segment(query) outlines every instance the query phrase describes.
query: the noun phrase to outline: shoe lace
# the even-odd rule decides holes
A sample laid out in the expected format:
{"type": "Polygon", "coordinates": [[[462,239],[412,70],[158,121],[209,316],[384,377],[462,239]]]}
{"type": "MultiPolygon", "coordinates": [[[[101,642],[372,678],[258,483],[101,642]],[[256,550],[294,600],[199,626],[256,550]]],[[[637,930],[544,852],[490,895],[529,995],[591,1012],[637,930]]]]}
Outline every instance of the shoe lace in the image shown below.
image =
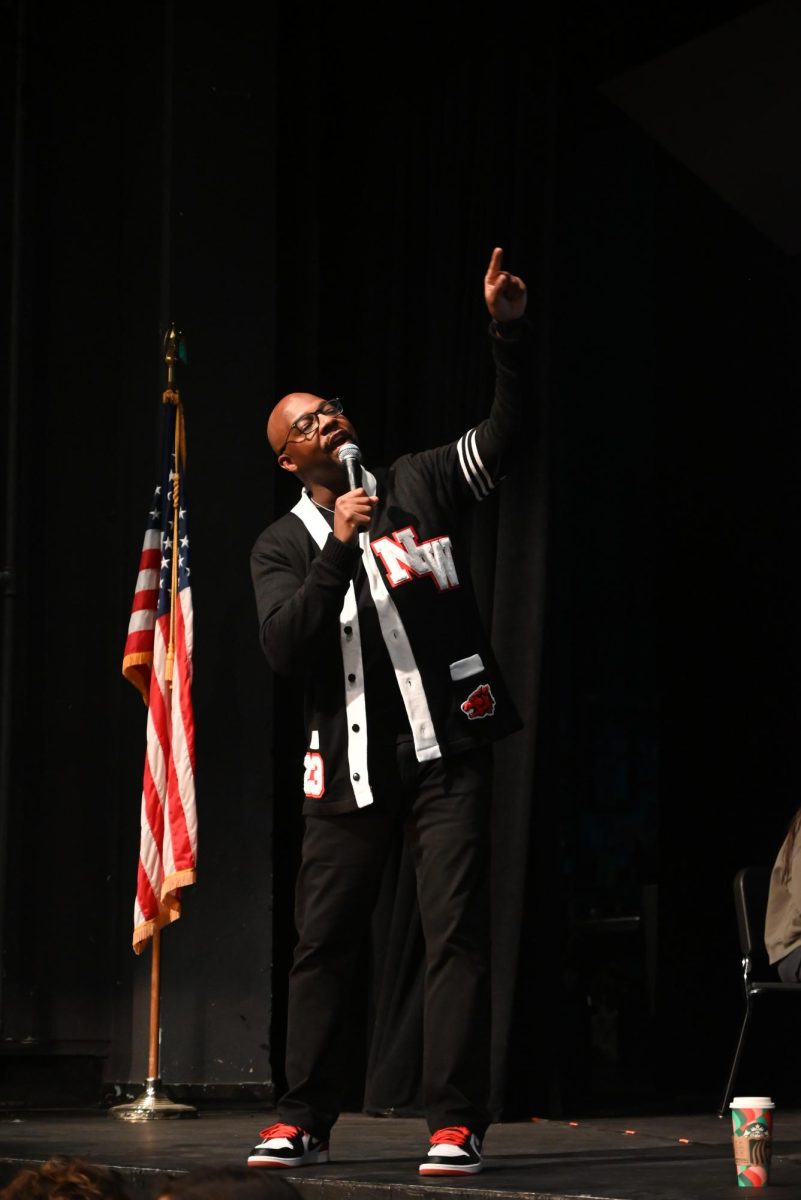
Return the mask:
{"type": "Polygon", "coordinates": [[[466,1127],[458,1126],[440,1128],[434,1133],[430,1139],[430,1144],[434,1145],[444,1143],[460,1145],[469,1139],[471,1131],[466,1127]]]}
{"type": "Polygon", "coordinates": [[[281,1137],[292,1138],[302,1131],[299,1126],[281,1123],[277,1123],[259,1131],[259,1137],[264,1139],[281,1137]]]}

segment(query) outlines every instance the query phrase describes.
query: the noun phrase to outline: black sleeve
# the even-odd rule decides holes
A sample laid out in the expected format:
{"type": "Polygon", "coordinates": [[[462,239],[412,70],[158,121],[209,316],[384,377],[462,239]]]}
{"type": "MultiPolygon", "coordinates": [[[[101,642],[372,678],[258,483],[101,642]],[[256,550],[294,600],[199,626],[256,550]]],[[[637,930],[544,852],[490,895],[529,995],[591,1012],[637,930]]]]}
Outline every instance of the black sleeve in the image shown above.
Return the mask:
{"type": "Polygon", "coordinates": [[[526,317],[499,328],[493,321],[489,329],[495,373],[493,401],[488,416],[454,442],[410,456],[408,460],[409,469],[417,472],[444,504],[448,498],[457,502],[483,500],[507,473],[522,448],[520,435],[524,405],[532,402],[532,327],[526,317]]]}
{"type": "MultiPolygon", "coordinates": [[[[258,614],[261,645],[271,667],[279,674],[288,675],[294,669],[311,661],[318,640],[336,629],[345,594],[361,560],[361,547],[347,545],[330,535],[319,553],[309,560],[302,522],[299,536],[288,535],[286,523],[282,521],[280,529],[270,527],[258,539],[251,554],[251,572],[258,614]]],[[[299,519],[290,514],[292,522],[299,519]]]]}
{"type": "Polygon", "coordinates": [[[475,445],[482,464],[494,484],[507,474],[513,460],[520,450],[519,434],[525,400],[530,400],[532,327],[526,317],[501,327],[493,321],[489,327],[495,371],[495,388],[492,406],[487,418],[475,428],[475,445]]]}

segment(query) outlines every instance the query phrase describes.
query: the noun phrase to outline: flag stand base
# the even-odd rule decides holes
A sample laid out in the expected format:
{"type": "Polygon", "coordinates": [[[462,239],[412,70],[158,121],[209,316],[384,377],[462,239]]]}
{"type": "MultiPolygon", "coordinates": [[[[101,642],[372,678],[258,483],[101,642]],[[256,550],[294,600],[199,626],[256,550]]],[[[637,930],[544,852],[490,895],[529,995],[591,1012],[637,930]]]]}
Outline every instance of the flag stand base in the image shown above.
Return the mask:
{"type": "Polygon", "coordinates": [[[109,1115],[115,1118],[131,1122],[141,1122],[165,1119],[195,1118],[198,1111],[192,1106],[174,1102],[161,1087],[161,1080],[157,1078],[148,1078],[144,1092],[130,1103],[115,1106],[109,1109],[109,1115]]]}

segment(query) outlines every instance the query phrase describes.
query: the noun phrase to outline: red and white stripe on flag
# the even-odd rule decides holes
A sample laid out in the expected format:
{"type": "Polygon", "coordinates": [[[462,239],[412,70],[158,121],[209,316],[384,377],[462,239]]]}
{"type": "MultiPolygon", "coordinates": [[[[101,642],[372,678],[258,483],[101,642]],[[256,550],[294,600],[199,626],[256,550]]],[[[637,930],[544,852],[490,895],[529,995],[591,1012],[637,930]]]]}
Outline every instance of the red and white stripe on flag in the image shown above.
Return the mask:
{"type": "MultiPolygon", "coordinates": [[[[195,882],[197,847],[194,726],[192,697],[193,614],[189,567],[189,544],[186,509],[181,488],[177,512],[173,512],[172,469],[156,492],[145,536],[123,660],[123,673],[140,691],[148,706],[140,827],[140,847],[134,915],[133,948],[139,954],[156,929],[180,917],[181,888],[195,882]],[[173,580],[177,580],[171,684],[167,672],[173,580]],[[172,557],[178,555],[174,576],[172,557]]],[[[173,422],[165,421],[165,438],[169,435],[173,422]]]]}

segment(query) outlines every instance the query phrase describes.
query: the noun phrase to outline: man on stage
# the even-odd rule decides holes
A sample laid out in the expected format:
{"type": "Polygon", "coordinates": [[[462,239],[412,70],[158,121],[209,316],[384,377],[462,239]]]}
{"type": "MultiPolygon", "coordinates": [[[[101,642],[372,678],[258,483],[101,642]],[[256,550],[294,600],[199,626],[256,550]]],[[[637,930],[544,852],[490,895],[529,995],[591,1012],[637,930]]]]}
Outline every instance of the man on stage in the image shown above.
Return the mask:
{"type": "Polygon", "coordinates": [[[486,497],[507,472],[516,453],[531,337],[524,282],[502,268],[503,250],[494,249],[483,281],[496,388],[489,416],[453,443],[400,457],[385,470],[362,470],[358,435],[340,401],[303,393],[285,395],[268,416],[267,436],[280,468],[296,475],[304,490],[294,508],[263,531],[253,547],[251,563],[263,651],[275,673],[302,675],[305,689],[304,831],[295,902],[298,939],[290,975],[286,1061],[287,1089],[277,1104],[278,1121],[263,1131],[247,1162],[254,1167],[295,1167],[328,1161],[330,1132],[340,1113],[346,1066],[342,1059],[349,988],[365,945],[384,866],[394,839],[406,835],[412,849],[425,948],[423,1092],[431,1143],[418,1168],[422,1175],[471,1175],[481,1170],[481,1145],[488,1123],[490,1044],[489,814],[493,741],[521,727],[481,622],[470,577],[463,526],[470,505],[486,497]]]}

